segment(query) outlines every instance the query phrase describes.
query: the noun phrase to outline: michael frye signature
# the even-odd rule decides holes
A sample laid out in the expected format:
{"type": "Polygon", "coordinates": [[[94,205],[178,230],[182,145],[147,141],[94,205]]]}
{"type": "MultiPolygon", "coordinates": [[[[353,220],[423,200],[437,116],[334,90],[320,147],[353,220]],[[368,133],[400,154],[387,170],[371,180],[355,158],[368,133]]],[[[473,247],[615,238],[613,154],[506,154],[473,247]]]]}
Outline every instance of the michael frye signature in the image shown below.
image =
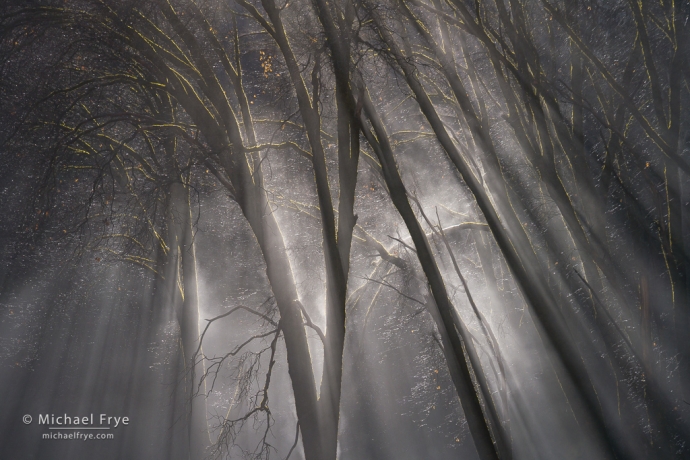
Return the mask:
{"type": "MultiPolygon", "coordinates": [[[[88,429],[104,429],[117,428],[121,426],[129,425],[130,421],[129,417],[125,416],[114,416],[106,414],[92,414],[78,416],[74,416],[66,414],[38,414],[38,425],[47,425],[51,428],[71,428],[69,427],[88,429]]],[[[31,420],[31,416],[23,416],[24,423],[28,424],[31,420]]]]}

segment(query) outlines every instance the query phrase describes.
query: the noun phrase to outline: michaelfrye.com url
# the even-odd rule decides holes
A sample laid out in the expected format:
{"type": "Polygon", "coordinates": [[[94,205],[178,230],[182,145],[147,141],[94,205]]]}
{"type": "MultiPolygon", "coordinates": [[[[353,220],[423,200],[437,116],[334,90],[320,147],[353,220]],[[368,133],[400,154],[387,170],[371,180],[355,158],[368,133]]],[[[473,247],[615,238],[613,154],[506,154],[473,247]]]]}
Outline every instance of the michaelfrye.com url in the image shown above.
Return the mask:
{"type": "Polygon", "coordinates": [[[53,431],[42,434],[42,439],[47,440],[81,440],[85,441],[92,440],[101,440],[114,439],[114,433],[100,433],[70,432],[53,431]]]}

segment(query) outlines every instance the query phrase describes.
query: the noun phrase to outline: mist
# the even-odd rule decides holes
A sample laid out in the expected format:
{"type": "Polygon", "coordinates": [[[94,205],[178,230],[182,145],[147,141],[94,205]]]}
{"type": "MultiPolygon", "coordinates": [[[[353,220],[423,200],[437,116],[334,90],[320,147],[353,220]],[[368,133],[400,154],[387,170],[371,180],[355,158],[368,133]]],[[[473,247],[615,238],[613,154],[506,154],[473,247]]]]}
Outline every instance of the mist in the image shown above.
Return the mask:
{"type": "Polygon", "coordinates": [[[681,459],[690,456],[690,286],[688,249],[690,238],[690,3],[586,0],[135,0],[7,0],[0,8],[0,454],[0,459],[279,459],[283,460],[550,459],[681,459]]]}

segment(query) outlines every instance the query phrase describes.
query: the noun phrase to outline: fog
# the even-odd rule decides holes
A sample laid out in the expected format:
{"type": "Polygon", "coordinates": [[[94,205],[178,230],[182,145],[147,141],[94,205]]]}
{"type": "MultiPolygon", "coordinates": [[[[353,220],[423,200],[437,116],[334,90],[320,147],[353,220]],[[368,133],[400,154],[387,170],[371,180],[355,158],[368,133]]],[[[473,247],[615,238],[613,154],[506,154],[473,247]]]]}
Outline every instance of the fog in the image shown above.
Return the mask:
{"type": "Polygon", "coordinates": [[[0,459],[398,459],[682,459],[690,450],[689,245],[690,239],[690,134],[686,106],[690,99],[690,3],[678,2],[504,0],[264,1],[172,0],[10,0],[0,8],[0,208],[0,459]]]}

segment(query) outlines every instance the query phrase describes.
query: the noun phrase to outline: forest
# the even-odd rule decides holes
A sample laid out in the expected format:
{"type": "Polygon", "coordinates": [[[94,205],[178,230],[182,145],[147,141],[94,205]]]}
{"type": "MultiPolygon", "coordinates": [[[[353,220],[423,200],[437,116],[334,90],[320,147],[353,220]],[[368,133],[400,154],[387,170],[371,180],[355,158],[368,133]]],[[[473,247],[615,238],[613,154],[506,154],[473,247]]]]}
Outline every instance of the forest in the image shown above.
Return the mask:
{"type": "Polygon", "coordinates": [[[0,459],[504,460],[690,459],[690,68],[690,0],[2,0],[0,18],[0,459]]]}

